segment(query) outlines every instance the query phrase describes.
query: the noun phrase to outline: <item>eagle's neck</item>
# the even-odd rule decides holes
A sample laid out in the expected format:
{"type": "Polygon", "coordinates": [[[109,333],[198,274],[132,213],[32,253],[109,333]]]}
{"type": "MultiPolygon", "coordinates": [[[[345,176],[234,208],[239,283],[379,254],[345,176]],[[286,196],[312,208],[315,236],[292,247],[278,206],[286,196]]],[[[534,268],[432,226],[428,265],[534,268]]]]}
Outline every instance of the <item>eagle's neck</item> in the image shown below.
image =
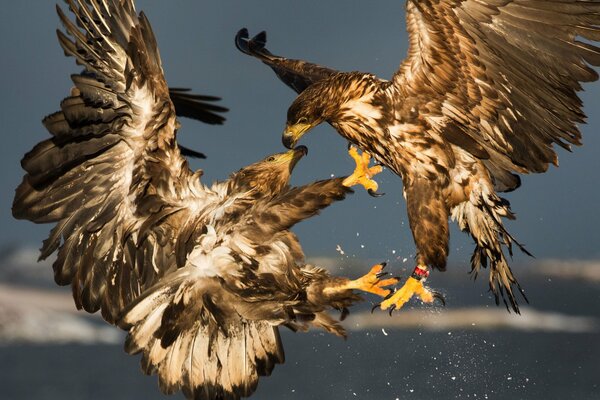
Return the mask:
{"type": "Polygon", "coordinates": [[[374,86],[372,90],[364,91],[360,97],[351,98],[342,104],[336,117],[331,122],[332,126],[346,139],[372,155],[379,161],[393,168],[394,159],[390,159],[390,152],[385,149],[385,138],[389,136],[388,126],[394,123],[394,110],[388,93],[380,86],[374,86]]]}

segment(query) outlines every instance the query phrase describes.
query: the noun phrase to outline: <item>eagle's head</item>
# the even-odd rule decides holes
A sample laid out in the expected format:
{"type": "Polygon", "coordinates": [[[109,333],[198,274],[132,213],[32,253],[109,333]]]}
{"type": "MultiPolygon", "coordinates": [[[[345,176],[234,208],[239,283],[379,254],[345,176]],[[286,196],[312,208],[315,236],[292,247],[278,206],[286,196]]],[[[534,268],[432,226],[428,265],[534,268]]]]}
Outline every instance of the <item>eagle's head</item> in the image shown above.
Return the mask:
{"type": "Polygon", "coordinates": [[[326,80],[312,85],[303,91],[294,101],[288,109],[286,125],[282,140],[285,147],[289,148],[293,148],[299,139],[312,128],[318,125],[327,119],[333,114],[335,107],[332,101],[325,99],[325,95],[329,93],[336,88],[326,80]]]}
{"type": "Polygon", "coordinates": [[[275,195],[279,193],[288,186],[292,171],[299,160],[309,152],[306,146],[299,146],[287,152],[274,154],[267,157],[260,161],[245,167],[240,170],[233,175],[231,181],[235,190],[244,191],[251,191],[254,195],[259,196],[275,195]]]}
{"type": "Polygon", "coordinates": [[[380,88],[380,81],[372,75],[354,72],[348,73],[339,73],[309,86],[297,97],[288,109],[286,125],[282,139],[284,145],[288,148],[293,148],[301,137],[311,129],[325,121],[335,125],[348,116],[348,112],[352,112],[353,104],[365,99],[371,99],[374,92],[380,88]]]}

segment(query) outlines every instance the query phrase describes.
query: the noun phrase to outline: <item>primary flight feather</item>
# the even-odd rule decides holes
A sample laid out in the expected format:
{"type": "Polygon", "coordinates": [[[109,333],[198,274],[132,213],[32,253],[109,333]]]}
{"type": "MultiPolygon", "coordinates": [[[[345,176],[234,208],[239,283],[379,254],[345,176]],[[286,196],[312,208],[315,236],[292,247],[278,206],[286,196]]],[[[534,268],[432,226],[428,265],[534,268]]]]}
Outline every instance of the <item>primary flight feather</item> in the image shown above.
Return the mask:
{"type": "MultiPolygon", "coordinates": [[[[445,269],[448,253],[448,219],[453,218],[462,230],[470,233],[476,244],[472,259],[472,269],[476,274],[481,267],[490,267],[489,286],[496,296],[518,313],[515,287],[521,290],[508,264],[503,246],[510,252],[513,244],[526,251],[504,228],[502,218],[514,218],[508,202],[496,193],[515,190],[521,184],[518,174],[545,172],[550,164],[558,164],[554,144],[567,149],[580,143],[581,135],[578,126],[585,118],[577,91],[581,90],[581,82],[595,81],[599,76],[591,66],[600,66],[600,50],[593,42],[600,40],[600,2],[593,0],[407,0],[406,18],[410,44],[407,57],[390,80],[359,72],[341,72],[303,61],[275,56],[265,48],[266,35],[262,33],[249,40],[247,30],[241,30],[236,38],[237,48],[269,65],[282,80],[300,94],[289,108],[283,142],[288,147],[294,146],[303,134],[322,122],[328,122],[345,138],[402,177],[410,224],[417,249],[417,267],[404,288],[382,303],[382,308],[399,308],[415,293],[428,302],[435,298],[422,284],[429,273],[428,268],[445,269]]],[[[378,187],[364,168],[370,158],[353,155],[361,164],[356,177],[372,193],[378,187]]]]}

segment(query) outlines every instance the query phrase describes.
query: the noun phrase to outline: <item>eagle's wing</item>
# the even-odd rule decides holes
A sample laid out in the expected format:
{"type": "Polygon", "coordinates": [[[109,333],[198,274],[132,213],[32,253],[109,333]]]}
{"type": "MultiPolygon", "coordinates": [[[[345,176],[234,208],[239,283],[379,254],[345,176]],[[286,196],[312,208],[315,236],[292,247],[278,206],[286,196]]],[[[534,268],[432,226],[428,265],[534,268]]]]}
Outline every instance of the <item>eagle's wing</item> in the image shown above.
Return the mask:
{"type": "Polygon", "coordinates": [[[193,173],[180,153],[175,140],[177,123],[174,109],[163,74],[155,38],[145,15],[136,13],[131,0],[70,0],[69,5],[75,16],[75,22],[70,21],[58,7],[58,12],[68,35],[58,31],[59,41],[66,54],[74,57],[85,71],[71,77],[75,85],[70,96],[61,102],[61,110],[45,119],[44,123],[52,136],[39,144],[25,156],[21,164],[27,173],[17,190],[13,206],[13,215],[40,223],[55,222],[56,225],[43,245],[41,259],[59,251],[54,267],[56,282],[63,285],[71,284],[76,305],[92,313],[101,308],[104,317],[112,323],[123,308],[167,272],[177,268],[177,260],[186,259],[180,254],[188,247],[185,242],[193,239],[199,211],[215,195],[198,182],[201,171],[193,173]]]}
{"type": "Polygon", "coordinates": [[[273,69],[279,79],[298,93],[304,91],[307,87],[332,75],[338,73],[338,71],[315,64],[300,60],[289,59],[274,55],[265,48],[267,37],[264,31],[249,39],[248,31],[244,28],[238,32],[235,39],[236,47],[242,52],[248,55],[255,57],[273,69]]]}
{"type": "Polygon", "coordinates": [[[544,172],[550,163],[557,164],[557,155],[552,147],[554,143],[568,149],[570,144],[579,144],[581,136],[576,124],[585,121],[581,102],[576,93],[581,89],[580,82],[595,81],[599,76],[589,65],[600,66],[600,49],[588,42],[600,39],[600,1],[501,0],[408,0],[407,5],[407,24],[410,40],[409,54],[394,77],[395,85],[436,131],[475,154],[482,149],[473,145],[472,139],[485,148],[492,163],[506,171],[544,172]],[[471,136],[465,141],[461,141],[461,134],[471,136]]]}
{"type": "Polygon", "coordinates": [[[263,202],[258,202],[254,207],[253,212],[245,224],[244,235],[253,238],[261,237],[268,238],[278,233],[289,229],[297,223],[316,215],[334,202],[343,200],[349,192],[353,194],[353,190],[343,185],[344,177],[318,181],[299,187],[294,187],[280,195],[263,202]]]}
{"type": "Polygon", "coordinates": [[[175,108],[176,116],[185,117],[197,120],[212,125],[221,125],[226,119],[220,114],[228,111],[227,108],[213,104],[211,104],[221,99],[219,97],[203,95],[192,94],[188,88],[169,88],[169,94],[175,108]]]}
{"type": "MultiPolygon", "coordinates": [[[[175,112],[178,117],[185,117],[197,120],[212,125],[220,125],[224,123],[225,119],[220,113],[229,111],[227,108],[213,104],[212,103],[220,100],[220,97],[192,94],[188,88],[169,88],[169,92],[170,98],[175,108],[175,112]]],[[[194,158],[207,158],[204,154],[189,148],[179,145],[180,150],[182,155],[194,158]]]]}

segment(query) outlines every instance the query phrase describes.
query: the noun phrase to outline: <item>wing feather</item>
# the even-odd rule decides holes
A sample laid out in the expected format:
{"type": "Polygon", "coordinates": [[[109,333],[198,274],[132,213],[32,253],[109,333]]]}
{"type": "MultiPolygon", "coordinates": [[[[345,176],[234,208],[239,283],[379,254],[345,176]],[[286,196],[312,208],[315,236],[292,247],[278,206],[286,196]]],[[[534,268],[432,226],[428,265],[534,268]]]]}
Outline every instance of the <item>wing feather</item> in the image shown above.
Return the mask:
{"type": "Polygon", "coordinates": [[[301,60],[289,59],[279,56],[273,54],[265,48],[267,37],[264,31],[250,39],[246,28],[239,31],[235,39],[236,47],[243,53],[254,57],[271,67],[280,80],[298,93],[304,91],[308,86],[325,79],[337,73],[339,71],[301,60]]]}
{"type": "MultiPolygon", "coordinates": [[[[167,272],[177,267],[173,251],[177,236],[187,228],[185,223],[196,219],[184,218],[176,223],[168,218],[177,218],[176,211],[192,203],[197,209],[209,195],[181,155],[175,139],[177,123],[176,114],[163,73],[155,37],[146,16],[136,13],[131,0],[67,0],[75,19],[71,21],[59,7],[58,14],[66,32],[58,31],[59,42],[67,55],[73,56],[85,71],[71,77],[75,86],[70,96],[61,102],[61,111],[44,118],[44,124],[52,136],[39,144],[23,158],[22,166],[27,173],[15,194],[13,215],[40,223],[56,222],[42,249],[41,259],[59,251],[54,266],[56,282],[64,285],[71,284],[76,305],[90,312],[102,309],[102,315],[110,322],[114,322],[121,310],[167,272]]],[[[188,115],[204,107],[204,102],[216,99],[186,94],[192,104],[188,115]]],[[[225,109],[209,105],[205,114],[215,119],[225,109]]]]}
{"type": "Polygon", "coordinates": [[[566,148],[580,144],[581,134],[576,124],[585,120],[581,101],[577,95],[582,83],[597,80],[599,76],[591,66],[600,66],[600,48],[586,41],[600,40],[600,1],[480,0],[408,0],[407,5],[407,24],[410,41],[408,56],[394,77],[395,86],[408,97],[417,98],[433,129],[443,133],[447,124],[460,124],[465,132],[491,155],[491,162],[505,170],[519,172],[544,172],[550,163],[558,163],[553,143],[566,148]]]}

